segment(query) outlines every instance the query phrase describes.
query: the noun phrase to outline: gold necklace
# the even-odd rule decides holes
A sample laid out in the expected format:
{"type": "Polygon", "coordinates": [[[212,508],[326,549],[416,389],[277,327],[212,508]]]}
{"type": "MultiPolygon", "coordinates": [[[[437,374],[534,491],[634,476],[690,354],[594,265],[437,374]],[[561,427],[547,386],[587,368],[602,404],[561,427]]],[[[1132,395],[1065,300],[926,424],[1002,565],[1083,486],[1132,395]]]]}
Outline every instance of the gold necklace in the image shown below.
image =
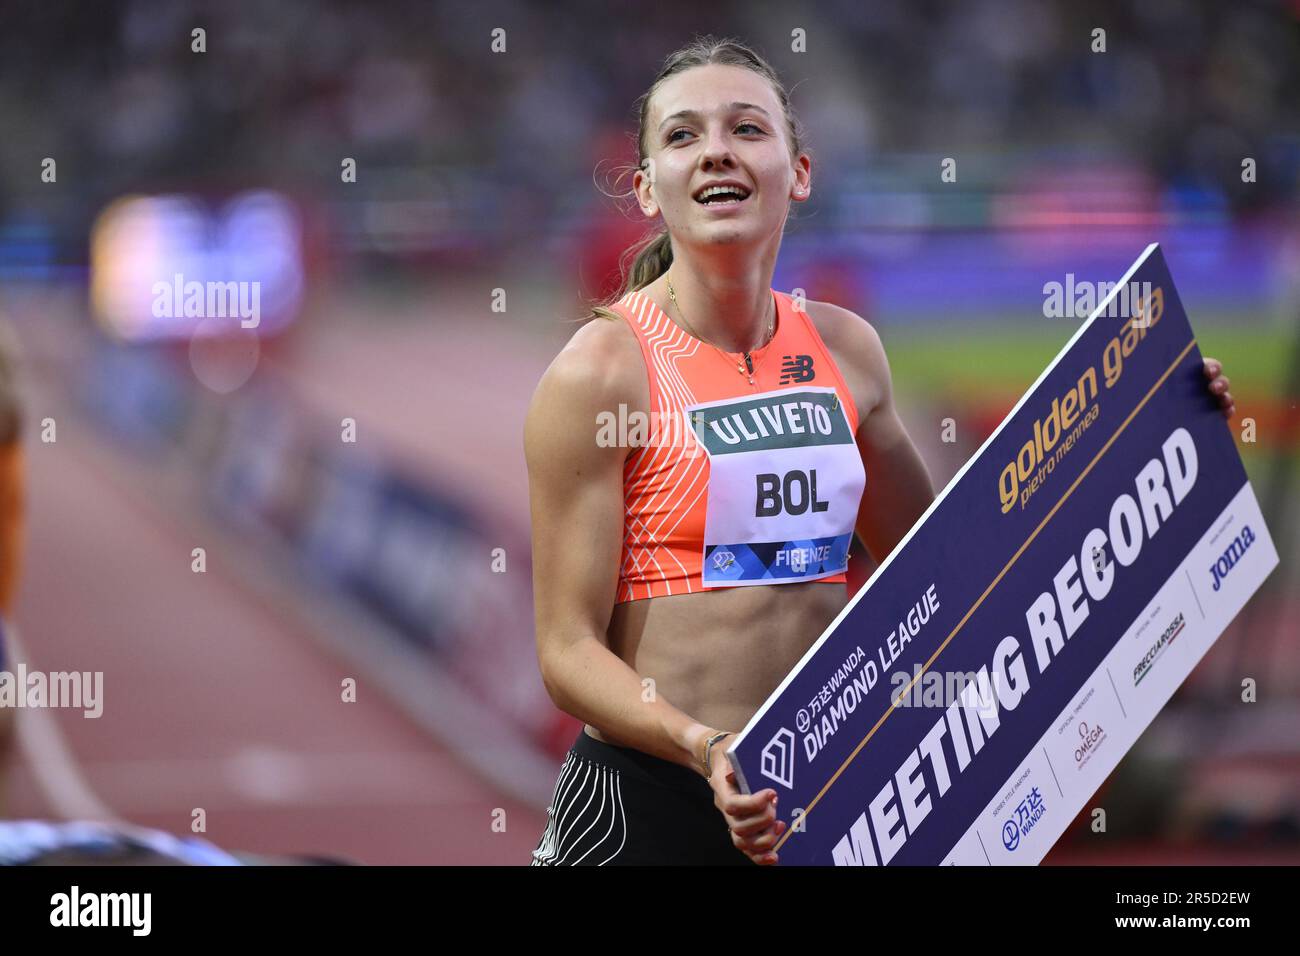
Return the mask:
{"type": "MultiPolygon", "coordinates": [[[[754,384],[754,374],[755,368],[752,358],[752,352],[762,348],[771,341],[774,329],[775,309],[773,309],[768,324],[766,337],[762,344],[755,349],[743,351],[744,364],[737,363],[737,371],[742,375],[747,375],[749,384],[754,384]]],[[[723,351],[710,341],[705,339],[697,333],[685,317],[677,300],[670,276],[666,273],[667,289],[669,296],[688,332],[694,337],[709,344],[713,348],[730,363],[732,358],[729,353],[723,351]]]]}

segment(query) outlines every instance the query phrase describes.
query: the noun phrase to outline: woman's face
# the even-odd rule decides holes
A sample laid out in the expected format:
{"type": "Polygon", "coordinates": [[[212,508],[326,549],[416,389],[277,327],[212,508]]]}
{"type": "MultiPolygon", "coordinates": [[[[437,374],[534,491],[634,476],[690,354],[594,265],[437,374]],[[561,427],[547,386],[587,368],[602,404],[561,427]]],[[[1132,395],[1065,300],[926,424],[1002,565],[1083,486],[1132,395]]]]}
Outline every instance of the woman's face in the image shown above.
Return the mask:
{"type": "Polygon", "coordinates": [[[661,213],[676,244],[753,244],[780,235],[792,201],[805,201],[809,194],[811,163],[806,153],[792,159],[783,114],[775,92],[767,80],[747,68],[712,64],[688,69],[667,79],[652,97],[645,145],[649,162],[633,176],[640,207],[649,218],[661,213]],[[740,201],[701,201],[700,192],[711,184],[725,181],[736,184],[748,194],[740,201]]]}

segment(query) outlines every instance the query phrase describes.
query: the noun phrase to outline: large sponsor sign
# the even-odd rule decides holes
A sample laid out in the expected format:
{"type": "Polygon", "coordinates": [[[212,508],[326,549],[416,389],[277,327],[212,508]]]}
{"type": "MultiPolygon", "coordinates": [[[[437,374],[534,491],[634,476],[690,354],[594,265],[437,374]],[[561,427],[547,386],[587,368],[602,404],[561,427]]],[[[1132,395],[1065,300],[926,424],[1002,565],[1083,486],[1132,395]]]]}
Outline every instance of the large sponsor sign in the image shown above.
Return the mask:
{"type": "Polygon", "coordinates": [[[1206,387],[1201,355],[1158,246],[1151,245],[1001,424],[727,749],[744,790],[776,789],[779,815],[790,826],[777,845],[782,864],[1037,864],[1279,560],[1227,425],[1206,387]],[[1119,316],[1109,304],[1123,290],[1132,307],[1119,316]]]}

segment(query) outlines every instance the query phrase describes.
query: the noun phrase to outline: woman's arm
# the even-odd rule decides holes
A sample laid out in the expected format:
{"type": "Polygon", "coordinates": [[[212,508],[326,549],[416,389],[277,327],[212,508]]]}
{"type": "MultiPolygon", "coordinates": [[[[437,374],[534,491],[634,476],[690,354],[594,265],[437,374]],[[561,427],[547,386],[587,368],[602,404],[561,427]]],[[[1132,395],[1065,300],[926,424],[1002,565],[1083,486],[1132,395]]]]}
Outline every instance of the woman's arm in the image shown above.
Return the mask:
{"type": "MultiPolygon", "coordinates": [[[[546,371],[535,393],[525,423],[525,451],[529,473],[537,652],[544,684],[556,706],[593,726],[611,740],[701,772],[705,741],[715,730],[683,713],[657,692],[647,692],[638,673],[607,648],[606,635],[616,594],[623,543],[623,468],[629,448],[598,444],[598,415],[645,410],[649,402],[639,347],[626,330],[598,319],[581,329],[546,371]]],[[[775,792],[769,788],[750,795],[740,793],[720,746],[714,748],[708,780],[736,847],[757,863],[776,863],[771,847],[784,828],[775,819],[775,792]]]]}
{"type": "Polygon", "coordinates": [[[648,693],[639,674],[607,648],[606,637],[616,594],[623,543],[623,468],[629,448],[598,445],[598,414],[605,412],[618,416],[620,403],[630,410],[644,409],[648,403],[642,363],[635,340],[605,320],[595,320],[580,330],[547,370],[533,396],[524,431],[530,491],[537,652],[544,685],[558,707],[595,727],[611,740],[700,771],[704,739],[713,731],[672,706],[660,693],[648,693]]]}
{"type": "Polygon", "coordinates": [[[856,523],[856,530],[878,564],[883,562],[934,500],[935,495],[928,470],[899,417],[893,401],[892,380],[883,345],[874,329],[863,320],[861,349],[871,378],[879,384],[876,404],[860,418],[856,440],[867,475],[867,482],[856,523]]]}

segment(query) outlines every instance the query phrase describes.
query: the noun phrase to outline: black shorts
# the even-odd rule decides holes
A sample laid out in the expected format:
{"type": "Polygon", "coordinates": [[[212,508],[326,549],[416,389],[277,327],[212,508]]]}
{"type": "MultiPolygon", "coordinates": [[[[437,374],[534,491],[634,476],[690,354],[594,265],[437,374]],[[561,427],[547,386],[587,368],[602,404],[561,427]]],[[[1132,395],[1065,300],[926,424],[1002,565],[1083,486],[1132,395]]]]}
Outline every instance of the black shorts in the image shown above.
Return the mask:
{"type": "Polygon", "coordinates": [[[700,774],[688,768],[633,749],[613,745],[591,738],[581,730],[560,772],[548,812],[547,825],[533,854],[532,865],[756,865],[734,846],[725,819],[715,805],[712,788],[700,774]]]}

